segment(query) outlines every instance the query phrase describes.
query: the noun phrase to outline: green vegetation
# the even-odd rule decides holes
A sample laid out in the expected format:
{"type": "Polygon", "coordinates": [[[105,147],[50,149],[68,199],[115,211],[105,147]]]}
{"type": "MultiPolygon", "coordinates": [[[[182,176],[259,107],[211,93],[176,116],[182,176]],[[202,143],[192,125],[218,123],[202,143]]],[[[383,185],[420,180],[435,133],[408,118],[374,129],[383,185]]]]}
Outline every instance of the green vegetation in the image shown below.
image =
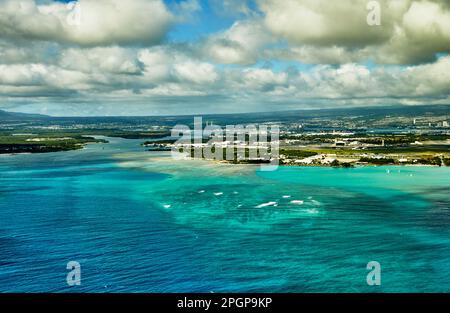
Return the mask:
{"type": "Polygon", "coordinates": [[[305,150],[281,149],[280,151],[280,155],[284,155],[288,158],[305,158],[313,156],[318,154],[318,152],[305,150]]]}
{"type": "Polygon", "coordinates": [[[117,137],[127,139],[158,139],[170,136],[170,132],[165,130],[159,131],[138,131],[115,129],[93,128],[71,129],[41,129],[19,128],[14,128],[14,130],[0,130],[0,137],[7,137],[11,136],[12,138],[21,137],[29,138],[36,137],[44,137],[55,138],[66,137],[81,138],[84,136],[93,136],[91,135],[110,137],[117,137]],[[34,135],[16,136],[12,136],[15,134],[32,134],[34,135]]]}
{"type": "Polygon", "coordinates": [[[74,150],[83,148],[85,144],[101,142],[106,142],[105,140],[101,140],[90,137],[77,136],[71,137],[42,137],[34,135],[32,136],[0,136],[0,154],[17,153],[42,153],[74,150]]]}
{"type": "Polygon", "coordinates": [[[359,159],[359,162],[361,162],[378,165],[396,164],[396,162],[394,159],[390,158],[375,158],[363,157],[359,159]]]}
{"type": "Polygon", "coordinates": [[[142,144],[142,145],[146,146],[144,145],[161,144],[161,145],[168,144],[173,144],[178,140],[174,139],[161,139],[163,140],[151,141],[146,141],[143,143],[142,144]]]}
{"type": "Polygon", "coordinates": [[[434,158],[422,158],[417,160],[418,165],[419,164],[428,165],[436,165],[440,166],[442,165],[441,158],[437,157],[432,157],[434,158]]]}
{"type": "Polygon", "coordinates": [[[95,132],[96,135],[101,135],[111,137],[118,137],[126,139],[157,139],[166,137],[170,136],[170,132],[162,131],[141,132],[131,131],[125,131],[127,132],[119,131],[101,131],[99,132],[95,132]]]}
{"type": "Polygon", "coordinates": [[[330,163],[330,166],[335,167],[351,168],[354,167],[351,163],[346,162],[342,162],[342,163],[337,160],[335,160],[330,163]]]}

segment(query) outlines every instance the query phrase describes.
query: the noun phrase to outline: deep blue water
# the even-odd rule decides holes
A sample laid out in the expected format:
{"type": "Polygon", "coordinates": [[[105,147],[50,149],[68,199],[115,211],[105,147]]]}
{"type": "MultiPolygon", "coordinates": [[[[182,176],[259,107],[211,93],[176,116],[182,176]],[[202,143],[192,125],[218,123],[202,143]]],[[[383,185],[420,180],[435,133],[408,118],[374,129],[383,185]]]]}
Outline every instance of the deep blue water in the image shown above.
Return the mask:
{"type": "Polygon", "coordinates": [[[274,172],[260,172],[258,167],[214,164],[202,161],[173,161],[168,153],[144,151],[136,140],[110,139],[112,143],[89,145],[85,150],[45,154],[0,156],[0,292],[257,292],[423,292],[450,291],[450,168],[414,167],[368,167],[349,169],[284,167],[274,172]],[[81,286],[69,287],[66,282],[66,263],[74,260],[81,264],[81,286]],[[366,281],[368,261],[380,262],[382,270],[382,286],[368,286],[366,281]]]}

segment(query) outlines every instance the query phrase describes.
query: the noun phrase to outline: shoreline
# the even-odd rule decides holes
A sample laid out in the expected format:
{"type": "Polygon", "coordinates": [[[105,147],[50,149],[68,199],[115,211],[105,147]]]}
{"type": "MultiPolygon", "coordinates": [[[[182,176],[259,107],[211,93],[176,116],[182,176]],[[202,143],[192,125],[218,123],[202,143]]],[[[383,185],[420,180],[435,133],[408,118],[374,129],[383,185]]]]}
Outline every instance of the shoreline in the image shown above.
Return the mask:
{"type": "MultiPolygon", "coordinates": [[[[350,167],[334,166],[322,164],[316,164],[312,165],[302,164],[297,165],[293,164],[279,164],[273,166],[286,167],[319,167],[328,168],[345,169],[349,169],[363,167],[422,167],[445,168],[450,166],[444,166],[428,164],[383,164],[379,165],[375,164],[360,164],[354,165],[350,167]]],[[[270,166],[269,163],[252,164],[246,163],[234,163],[229,161],[223,160],[211,160],[203,159],[189,158],[188,160],[199,160],[214,164],[227,165],[254,166],[252,167],[264,165],[270,166]]]]}
{"type": "MultiPolygon", "coordinates": [[[[27,147],[27,150],[23,151],[18,150],[17,152],[13,152],[9,151],[8,152],[0,151],[0,156],[4,155],[8,156],[23,155],[38,154],[42,154],[62,152],[76,151],[85,149],[87,145],[94,144],[107,143],[101,139],[93,138],[93,140],[87,136],[83,136],[89,141],[82,141],[76,142],[71,145],[67,146],[59,145],[59,146],[43,144],[44,145],[34,144],[9,144],[7,145],[22,147],[23,149],[27,147]],[[34,147],[37,150],[33,150],[34,147]]],[[[77,140],[74,137],[73,140],[77,140]]]]}
{"type": "MultiPolygon", "coordinates": [[[[281,163],[274,166],[287,167],[313,167],[336,168],[344,168],[373,167],[444,167],[450,167],[447,165],[425,164],[373,164],[369,163],[365,164],[354,164],[348,163],[352,166],[334,166],[330,164],[285,164],[281,163]]],[[[105,143],[109,143],[100,140],[108,137],[104,136],[91,135],[89,136],[95,139],[100,141],[93,141],[82,143],[80,143],[72,149],[64,149],[53,151],[32,151],[16,152],[0,153],[0,157],[2,156],[6,156],[10,157],[19,155],[45,154],[50,153],[65,152],[81,150],[85,149],[87,145],[94,144],[105,143]]],[[[212,160],[201,158],[188,158],[185,160],[198,160],[205,161],[209,163],[216,164],[238,165],[257,166],[265,165],[270,166],[270,163],[258,163],[236,162],[224,160],[212,160]]],[[[147,150],[146,153],[159,152],[163,152],[170,153],[170,151],[164,150],[147,150]]],[[[117,137],[126,140],[130,140],[129,138],[117,137]]]]}

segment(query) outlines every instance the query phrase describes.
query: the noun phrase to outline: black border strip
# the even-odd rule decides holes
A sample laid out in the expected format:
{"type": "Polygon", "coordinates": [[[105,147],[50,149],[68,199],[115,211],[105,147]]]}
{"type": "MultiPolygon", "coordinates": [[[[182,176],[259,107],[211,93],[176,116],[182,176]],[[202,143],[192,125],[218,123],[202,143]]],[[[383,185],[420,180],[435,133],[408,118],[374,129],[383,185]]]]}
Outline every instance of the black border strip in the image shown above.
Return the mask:
{"type": "Polygon", "coordinates": [[[173,310],[181,312],[267,312],[292,311],[299,312],[311,306],[316,309],[325,307],[334,309],[340,307],[367,309],[385,308],[394,305],[400,305],[406,307],[416,307],[416,305],[450,305],[450,294],[346,294],[336,294],[332,293],[324,294],[315,293],[311,294],[250,294],[220,293],[190,294],[186,293],[178,294],[82,294],[75,293],[65,294],[43,294],[0,294],[0,307],[7,305],[33,307],[45,306],[57,308],[68,308],[89,307],[96,309],[107,307],[124,308],[139,306],[150,309],[156,309],[173,310]],[[202,308],[178,308],[179,302],[185,300],[211,300],[209,311],[202,308]],[[269,304],[266,306],[253,306],[253,302],[243,307],[246,298],[255,299],[262,299],[259,304],[269,304]],[[233,305],[223,307],[224,299],[235,299],[233,305]],[[263,299],[271,299],[270,304],[263,299]]]}

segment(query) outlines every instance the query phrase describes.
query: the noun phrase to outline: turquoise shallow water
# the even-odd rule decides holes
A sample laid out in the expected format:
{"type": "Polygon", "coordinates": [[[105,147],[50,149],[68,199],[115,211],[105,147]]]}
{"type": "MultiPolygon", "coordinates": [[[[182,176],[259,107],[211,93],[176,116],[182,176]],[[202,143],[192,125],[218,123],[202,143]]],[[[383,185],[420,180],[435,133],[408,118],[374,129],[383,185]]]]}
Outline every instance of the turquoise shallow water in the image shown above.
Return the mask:
{"type": "Polygon", "coordinates": [[[168,153],[145,152],[135,140],[112,139],[110,144],[89,145],[85,150],[58,153],[8,156],[0,156],[0,291],[7,292],[255,292],[427,292],[450,291],[450,168],[414,167],[369,167],[348,169],[283,167],[273,172],[261,172],[258,167],[215,164],[199,161],[173,161],[168,153]],[[66,283],[66,263],[73,260],[81,264],[82,286],[68,287],[66,283]],[[366,282],[366,263],[378,260],[382,269],[382,286],[368,286],[366,282]]]}

